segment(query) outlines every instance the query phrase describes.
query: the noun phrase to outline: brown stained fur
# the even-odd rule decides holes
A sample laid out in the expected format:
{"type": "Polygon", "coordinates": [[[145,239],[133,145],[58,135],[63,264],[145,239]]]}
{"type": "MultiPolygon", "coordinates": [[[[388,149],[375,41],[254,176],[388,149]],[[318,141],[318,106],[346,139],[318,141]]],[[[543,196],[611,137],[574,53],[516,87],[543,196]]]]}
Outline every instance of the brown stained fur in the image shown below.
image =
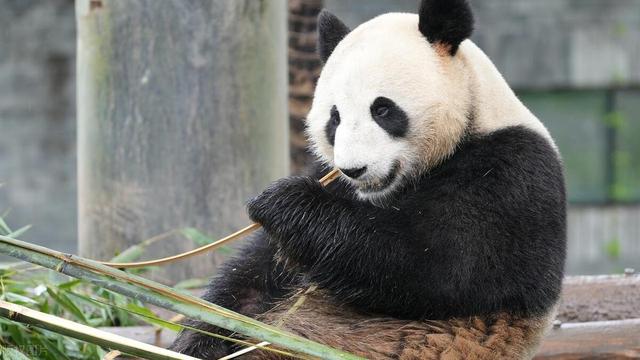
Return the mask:
{"type": "MultiPolygon", "coordinates": [[[[484,318],[476,317],[443,321],[414,321],[380,317],[372,317],[357,313],[344,306],[336,306],[320,293],[307,294],[304,304],[296,309],[295,313],[286,315],[295,298],[278,306],[271,311],[261,316],[259,320],[275,325],[284,317],[282,328],[309,339],[373,360],[394,359],[406,360],[421,359],[441,359],[445,360],[464,359],[474,360],[495,359],[526,359],[531,358],[548,324],[548,317],[525,319],[504,314],[484,318]]],[[[274,353],[253,351],[241,359],[287,359],[274,353]]]]}
{"type": "Polygon", "coordinates": [[[436,42],[433,46],[437,54],[443,58],[447,59],[447,58],[451,57],[451,55],[452,45],[441,42],[436,42]]]}

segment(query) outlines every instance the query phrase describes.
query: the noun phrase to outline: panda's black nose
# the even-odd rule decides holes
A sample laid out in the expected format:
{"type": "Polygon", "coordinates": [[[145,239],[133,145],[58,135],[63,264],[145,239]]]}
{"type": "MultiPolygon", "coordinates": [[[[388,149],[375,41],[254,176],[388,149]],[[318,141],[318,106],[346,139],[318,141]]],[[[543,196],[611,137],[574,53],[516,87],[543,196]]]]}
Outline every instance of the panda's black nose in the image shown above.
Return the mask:
{"type": "Polygon", "coordinates": [[[341,172],[347,176],[353,179],[357,179],[358,178],[366,172],[367,168],[366,165],[365,167],[357,168],[344,169],[340,169],[341,172]]]}

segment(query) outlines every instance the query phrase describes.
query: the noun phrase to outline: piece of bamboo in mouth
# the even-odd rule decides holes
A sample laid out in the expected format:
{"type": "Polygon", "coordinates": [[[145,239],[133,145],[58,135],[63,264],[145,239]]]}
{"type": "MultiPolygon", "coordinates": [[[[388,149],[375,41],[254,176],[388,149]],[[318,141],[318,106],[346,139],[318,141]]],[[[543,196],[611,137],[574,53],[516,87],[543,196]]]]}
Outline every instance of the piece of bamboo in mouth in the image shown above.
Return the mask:
{"type": "MultiPolygon", "coordinates": [[[[159,266],[185,259],[210,251],[216,250],[222,246],[246,236],[261,228],[261,224],[254,223],[242,229],[212,243],[186,252],[163,258],[145,261],[124,263],[100,262],[104,265],[122,269],[127,268],[136,268],[152,266],[159,266]]],[[[326,186],[335,180],[341,174],[337,168],[332,170],[318,181],[324,186],[326,186]]]]}

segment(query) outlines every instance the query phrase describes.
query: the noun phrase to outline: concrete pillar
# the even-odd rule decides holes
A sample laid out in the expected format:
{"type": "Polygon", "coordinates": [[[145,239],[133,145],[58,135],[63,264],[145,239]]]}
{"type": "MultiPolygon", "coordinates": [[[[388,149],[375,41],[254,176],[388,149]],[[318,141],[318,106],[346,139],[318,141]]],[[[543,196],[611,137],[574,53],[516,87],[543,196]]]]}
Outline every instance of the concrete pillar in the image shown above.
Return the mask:
{"type": "MultiPolygon", "coordinates": [[[[286,41],[286,5],[284,0],[78,0],[76,4],[78,29],[78,140],[79,220],[79,249],[81,255],[104,260],[135,243],[174,229],[194,227],[214,237],[222,236],[248,223],[243,202],[271,181],[288,173],[286,41]]],[[[154,277],[168,282],[212,274],[216,260],[214,254],[210,254],[155,271],[154,277]]],[[[194,244],[179,235],[155,244],[144,258],[161,257],[194,248],[194,244]]]]}

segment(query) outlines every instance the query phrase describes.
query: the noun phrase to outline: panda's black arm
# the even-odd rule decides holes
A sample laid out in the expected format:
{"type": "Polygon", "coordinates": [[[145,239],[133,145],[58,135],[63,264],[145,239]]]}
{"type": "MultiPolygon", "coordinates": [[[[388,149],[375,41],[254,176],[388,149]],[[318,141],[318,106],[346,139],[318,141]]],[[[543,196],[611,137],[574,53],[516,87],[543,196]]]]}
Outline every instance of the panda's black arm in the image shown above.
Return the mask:
{"type": "Polygon", "coordinates": [[[305,177],[289,177],[276,182],[248,204],[249,213],[252,219],[262,224],[273,239],[277,240],[286,257],[294,262],[320,286],[331,291],[340,301],[351,302],[368,309],[389,312],[400,305],[404,308],[412,292],[407,290],[417,276],[414,272],[414,265],[420,258],[421,245],[415,243],[409,216],[396,208],[378,208],[369,203],[334,195],[325,189],[315,180],[305,177]]]}

